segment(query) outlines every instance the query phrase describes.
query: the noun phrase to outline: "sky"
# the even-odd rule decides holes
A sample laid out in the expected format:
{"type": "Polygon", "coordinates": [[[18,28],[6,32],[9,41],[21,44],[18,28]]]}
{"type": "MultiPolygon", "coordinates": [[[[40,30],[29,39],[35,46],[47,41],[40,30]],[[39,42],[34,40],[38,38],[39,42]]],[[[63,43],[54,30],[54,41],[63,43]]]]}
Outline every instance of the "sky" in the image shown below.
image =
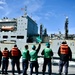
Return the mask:
{"type": "Polygon", "coordinates": [[[43,25],[43,29],[47,28],[45,29],[47,29],[47,33],[50,35],[51,34],[58,34],[59,32],[59,31],[63,34],[65,33],[65,29],[64,29],[66,18],[67,16],[68,18],[68,22],[69,20],[68,24],[68,28],[69,32],[67,33],[71,34],[75,34],[75,0],[0,0],[0,19],[2,19],[4,17],[13,18],[17,18],[23,15],[24,14],[24,10],[21,10],[21,8],[25,8],[26,5],[27,9],[27,15],[31,17],[35,22],[36,20],[36,22],[38,26],[38,32],[39,34],[39,29],[41,24],[43,25]]]}

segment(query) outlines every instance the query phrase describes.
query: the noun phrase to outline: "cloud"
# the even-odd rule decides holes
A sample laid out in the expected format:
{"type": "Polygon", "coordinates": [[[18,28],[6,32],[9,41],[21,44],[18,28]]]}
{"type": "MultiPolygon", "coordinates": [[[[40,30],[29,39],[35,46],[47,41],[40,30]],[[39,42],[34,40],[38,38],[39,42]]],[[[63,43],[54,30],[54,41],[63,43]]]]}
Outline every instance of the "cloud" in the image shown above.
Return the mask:
{"type": "Polygon", "coordinates": [[[0,0],[0,6],[2,4],[6,4],[5,0],[0,0]]]}
{"type": "Polygon", "coordinates": [[[25,3],[24,3],[27,7],[27,13],[31,15],[32,13],[35,18],[35,14],[37,17],[35,19],[39,21],[40,19],[44,17],[45,19],[49,19],[51,17],[56,17],[56,14],[55,13],[50,11],[48,12],[42,9],[45,9],[45,5],[44,7],[45,1],[43,0],[25,0],[25,3]],[[37,19],[38,16],[39,19],[37,19]],[[42,12],[43,12],[43,13],[42,14],[42,12]]]}
{"type": "Polygon", "coordinates": [[[38,21],[42,18],[36,15],[31,17],[33,18],[32,19],[37,22],[40,22],[38,21]]]}
{"type": "Polygon", "coordinates": [[[45,18],[48,19],[51,17],[57,17],[57,15],[53,12],[50,11],[50,12],[45,13],[45,18]]]}
{"type": "Polygon", "coordinates": [[[2,9],[1,14],[0,16],[3,17],[9,15],[10,11],[11,13],[9,6],[8,8],[8,3],[7,5],[6,0],[0,0],[0,9],[1,11],[2,9]]]}
{"type": "Polygon", "coordinates": [[[44,0],[25,0],[25,2],[24,5],[26,5],[27,6],[27,13],[28,13],[28,15],[32,16],[32,19],[37,21],[38,23],[42,17],[42,15],[40,15],[40,12],[42,9],[44,4],[44,0]],[[39,15],[40,15],[40,16],[39,15]]]}
{"type": "Polygon", "coordinates": [[[4,9],[1,5],[0,8],[0,9],[4,9]]]}
{"type": "Polygon", "coordinates": [[[5,16],[9,15],[11,11],[6,11],[5,16]]]}
{"type": "Polygon", "coordinates": [[[0,9],[4,9],[4,7],[6,4],[5,0],[3,1],[4,0],[0,0],[0,9]]]}
{"type": "Polygon", "coordinates": [[[40,10],[43,6],[44,1],[42,0],[25,0],[25,5],[27,6],[29,14],[30,13],[34,13],[40,10]]]}

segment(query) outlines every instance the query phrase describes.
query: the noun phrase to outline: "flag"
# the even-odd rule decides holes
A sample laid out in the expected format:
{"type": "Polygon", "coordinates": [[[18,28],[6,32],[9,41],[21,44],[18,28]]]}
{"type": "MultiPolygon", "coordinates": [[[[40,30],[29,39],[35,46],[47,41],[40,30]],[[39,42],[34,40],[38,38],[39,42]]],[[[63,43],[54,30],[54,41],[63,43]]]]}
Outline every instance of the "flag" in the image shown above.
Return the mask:
{"type": "Polygon", "coordinates": [[[40,36],[36,38],[36,40],[38,43],[43,41],[42,40],[40,37],[40,36]]]}
{"type": "Polygon", "coordinates": [[[24,8],[21,8],[21,10],[24,10],[24,8]]]}

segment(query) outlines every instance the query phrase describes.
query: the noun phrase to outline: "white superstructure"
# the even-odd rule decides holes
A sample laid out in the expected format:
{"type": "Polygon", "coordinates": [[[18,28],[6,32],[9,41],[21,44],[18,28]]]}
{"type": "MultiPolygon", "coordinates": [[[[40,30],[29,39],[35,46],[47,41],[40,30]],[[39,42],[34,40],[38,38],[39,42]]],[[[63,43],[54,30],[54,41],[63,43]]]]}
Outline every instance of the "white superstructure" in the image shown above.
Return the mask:
{"type": "Polygon", "coordinates": [[[38,28],[37,23],[28,16],[27,15],[23,15],[25,16],[22,16],[18,18],[14,19],[16,18],[10,19],[9,19],[6,17],[5,17],[2,19],[0,19],[0,44],[5,44],[5,43],[9,44],[13,43],[11,44],[17,44],[18,46],[22,46],[20,45],[24,46],[27,41],[28,37],[31,36],[38,34],[38,28]]]}

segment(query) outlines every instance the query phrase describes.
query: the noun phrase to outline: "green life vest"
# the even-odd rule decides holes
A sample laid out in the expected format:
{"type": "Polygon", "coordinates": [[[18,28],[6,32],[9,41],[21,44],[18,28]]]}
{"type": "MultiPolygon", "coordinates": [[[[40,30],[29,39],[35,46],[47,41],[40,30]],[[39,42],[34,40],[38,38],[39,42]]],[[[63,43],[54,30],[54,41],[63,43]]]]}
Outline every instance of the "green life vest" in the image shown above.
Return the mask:
{"type": "Polygon", "coordinates": [[[33,51],[30,51],[29,55],[30,53],[30,61],[37,61],[37,55],[36,50],[31,50],[33,51]]]}
{"type": "Polygon", "coordinates": [[[49,48],[45,48],[44,51],[44,58],[51,58],[51,53],[52,49],[49,48]]]}
{"type": "Polygon", "coordinates": [[[22,57],[23,59],[27,59],[28,60],[29,55],[28,54],[28,50],[24,49],[22,53],[22,57]]]}

